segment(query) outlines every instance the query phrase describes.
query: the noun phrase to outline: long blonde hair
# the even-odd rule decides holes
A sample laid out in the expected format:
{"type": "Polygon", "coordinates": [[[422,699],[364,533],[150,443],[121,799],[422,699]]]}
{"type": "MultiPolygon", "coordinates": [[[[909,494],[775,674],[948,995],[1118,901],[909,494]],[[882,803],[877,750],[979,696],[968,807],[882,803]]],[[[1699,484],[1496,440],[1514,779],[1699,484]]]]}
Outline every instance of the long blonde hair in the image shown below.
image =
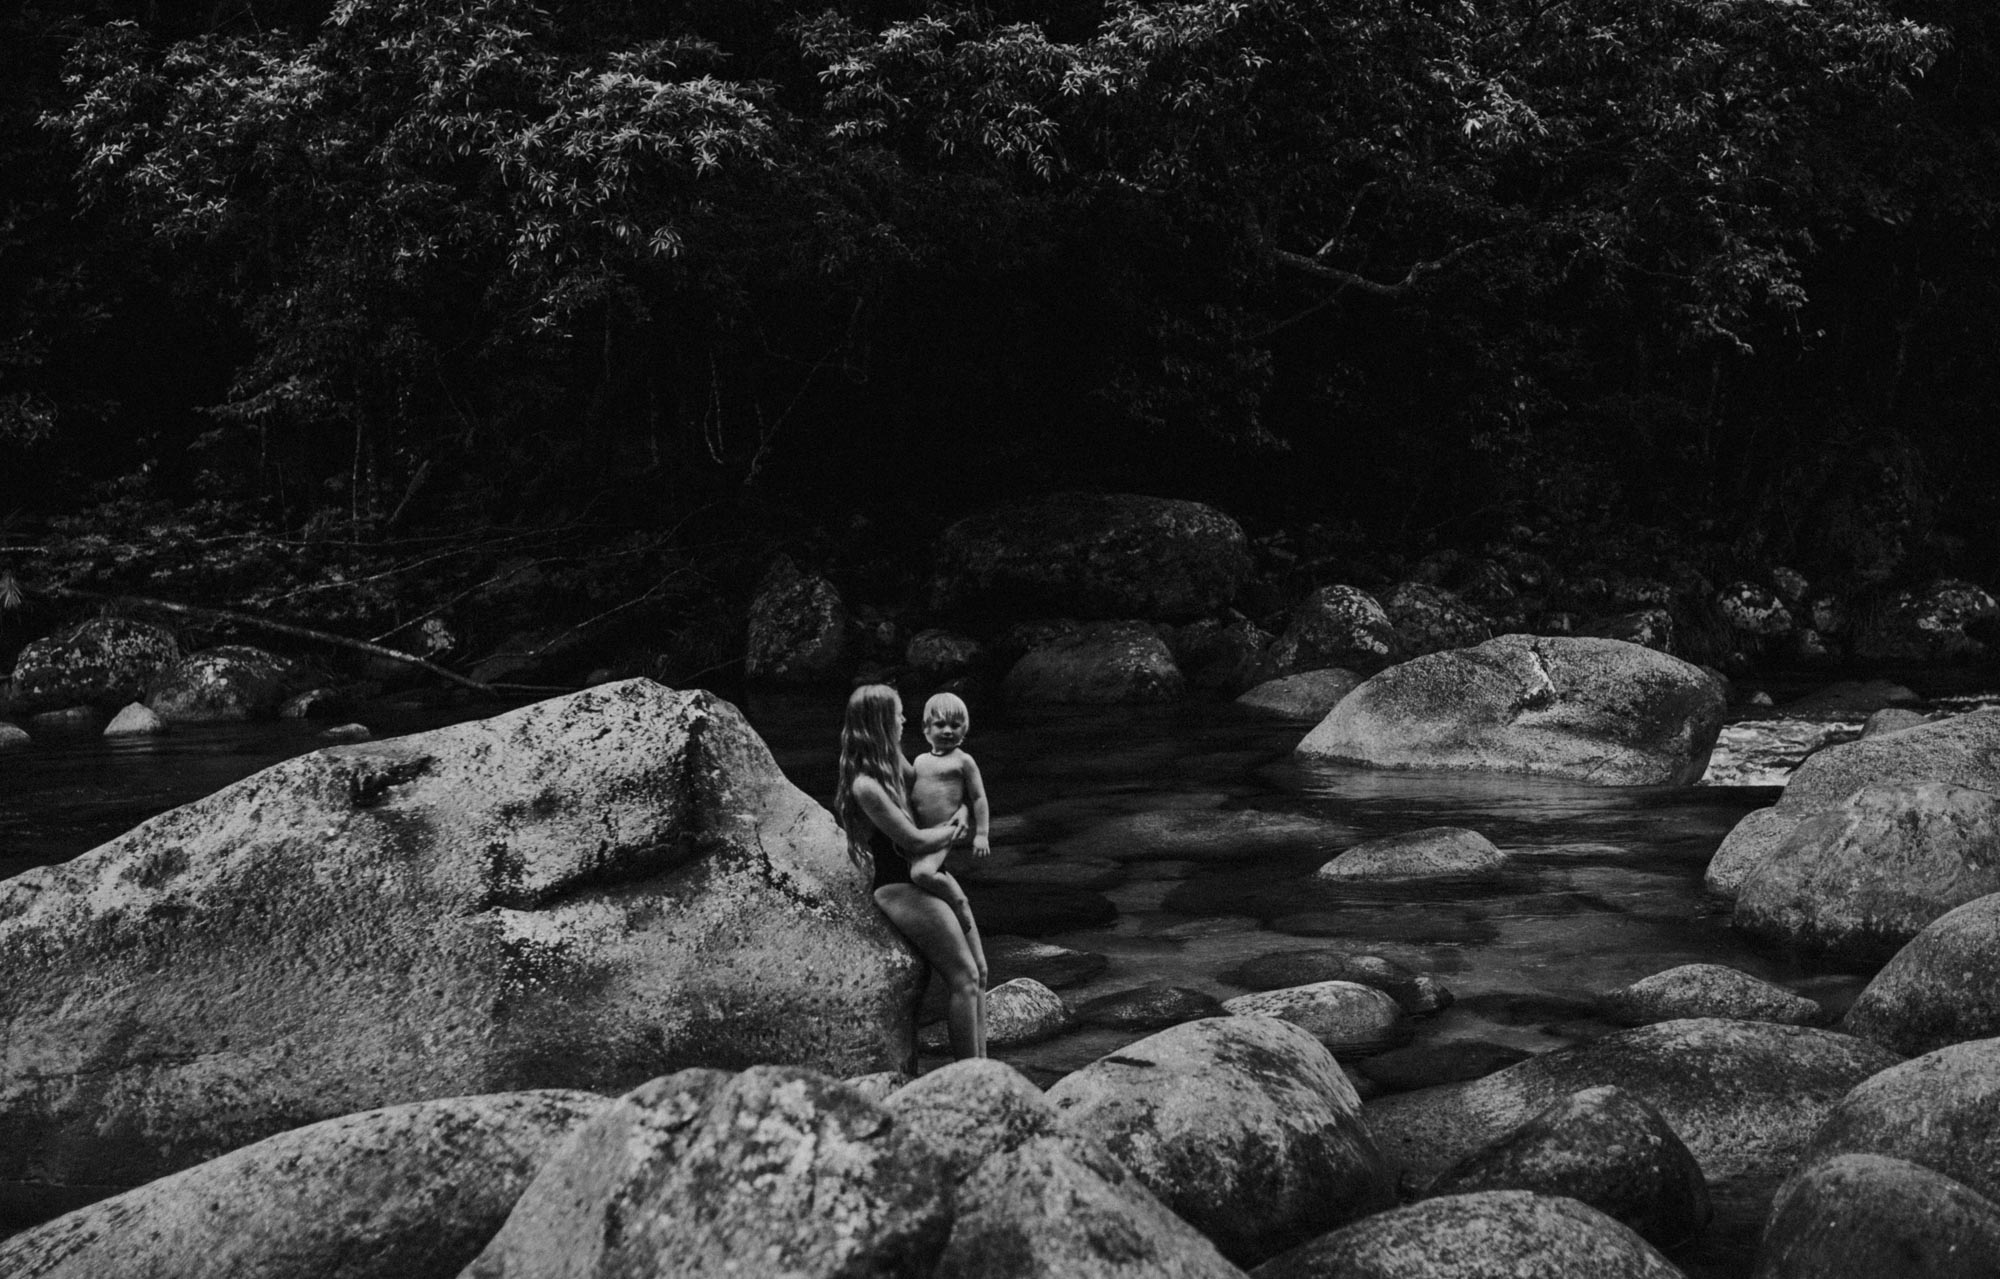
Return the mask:
{"type": "Polygon", "coordinates": [[[897,806],[908,813],[906,766],[895,722],[901,699],[890,685],[870,684],[855,688],[847,701],[840,742],[838,781],[832,812],[847,836],[849,857],[863,867],[873,864],[867,838],[874,824],[853,797],[852,788],[857,776],[873,777],[897,806]]]}

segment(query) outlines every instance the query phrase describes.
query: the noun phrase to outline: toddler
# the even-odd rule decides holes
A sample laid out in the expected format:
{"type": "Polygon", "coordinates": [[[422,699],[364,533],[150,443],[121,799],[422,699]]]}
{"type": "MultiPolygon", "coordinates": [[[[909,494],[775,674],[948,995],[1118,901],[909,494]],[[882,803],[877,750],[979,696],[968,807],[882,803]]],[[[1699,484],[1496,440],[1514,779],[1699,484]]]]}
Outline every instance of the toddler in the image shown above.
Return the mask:
{"type": "MultiPolygon", "coordinates": [[[[961,748],[969,728],[969,712],[962,698],[945,691],[931,696],[923,710],[923,733],[930,749],[915,758],[909,792],[912,817],[921,826],[934,826],[949,821],[962,804],[971,816],[971,852],[976,858],[991,855],[988,802],[979,769],[973,757],[961,748]]],[[[965,893],[942,866],[950,851],[950,847],[910,861],[912,884],[949,904],[958,918],[975,960],[982,992],[978,1021],[982,1031],[985,1024],[984,991],[989,973],[978,930],[965,893]]]]}

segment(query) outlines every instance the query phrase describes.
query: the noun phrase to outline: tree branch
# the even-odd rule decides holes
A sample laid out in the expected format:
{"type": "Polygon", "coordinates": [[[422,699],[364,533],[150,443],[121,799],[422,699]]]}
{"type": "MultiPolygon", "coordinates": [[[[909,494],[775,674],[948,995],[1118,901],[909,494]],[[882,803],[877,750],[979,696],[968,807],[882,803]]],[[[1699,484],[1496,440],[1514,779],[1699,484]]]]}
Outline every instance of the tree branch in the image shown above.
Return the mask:
{"type": "Polygon", "coordinates": [[[1427,277],[1441,271],[1475,249],[1492,242],[1493,236],[1463,243],[1440,257],[1415,263],[1399,282],[1384,283],[1326,263],[1317,257],[1272,247],[1265,249],[1272,260],[1286,267],[1377,296],[1395,298],[1405,296],[1427,277]]]}

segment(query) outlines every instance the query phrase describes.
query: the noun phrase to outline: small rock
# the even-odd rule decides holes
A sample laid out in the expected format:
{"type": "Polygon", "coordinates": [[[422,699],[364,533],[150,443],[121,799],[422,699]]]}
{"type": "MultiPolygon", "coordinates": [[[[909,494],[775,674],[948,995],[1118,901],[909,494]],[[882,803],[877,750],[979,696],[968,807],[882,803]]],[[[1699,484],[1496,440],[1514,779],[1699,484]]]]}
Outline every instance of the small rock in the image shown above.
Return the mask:
{"type": "Polygon", "coordinates": [[[89,706],[71,706],[63,709],[38,713],[31,716],[28,721],[37,731],[61,733],[85,730],[99,719],[99,712],[89,706]]]}
{"type": "Polygon", "coordinates": [[[159,716],[142,704],[132,703],[121,709],[102,732],[105,737],[157,736],[166,731],[166,724],[159,716]]]}
{"type": "Polygon", "coordinates": [[[1504,867],[1508,858],[1480,833],[1456,827],[1430,827],[1374,840],[1355,846],[1318,868],[1316,878],[1343,881],[1393,881],[1490,878],[1504,867]]]}
{"type": "Polygon", "coordinates": [[[1429,974],[1418,973],[1401,964],[1378,955],[1338,949],[1298,949],[1270,953],[1253,958],[1224,974],[1222,980],[1259,991],[1337,980],[1369,985],[1391,994],[1408,1014],[1428,1013],[1450,1005],[1453,994],[1429,974]]]}
{"type": "Polygon", "coordinates": [[[1717,592],[1716,605],[1723,619],[1740,639],[1761,641],[1783,636],[1793,629],[1793,619],[1788,609],[1776,593],[1754,583],[1737,581],[1717,592]]]}
{"type": "Polygon", "coordinates": [[[1929,717],[1921,712],[1901,707],[1886,707],[1870,714],[1863,726],[1861,738],[1870,738],[1911,728],[1930,722],[1929,717]]]}
{"type": "Polygon", "coordinates": [[[1333,667],[1303,672],[1262,682],[1235,698],[1238,704],[1288,717],[1317,721],[1330,712],[1336,704],[1362,682],[1357,672],[1343,668],[1333,667]]]}
{"type": "Polygon", "coordinates": [[[1326,981],[1303,986],[1255,993],[1226,1000],[1222,1005],[1231,1015],[1273,1017],[1299,1025],[1311,1033],[1337,1055],[1356,1054],[1392,1043],[1402,1023],[1402,1007],[1384,991],[1350,981],[1326,981]]]}
{"type": "Polygon", "coordinates": [[[1682,1279],[1682,1273],[1629,1227],[1574,1199],[1514,1191],[1491,1191],[1437,1198],[1381,1213],[1302,1245],[1256,1269],[1254,1279],[1501,1279],[1682,1279]]]}
{"type": "Polygon", "coordinates": [[[32,738],[26,731],[11,723],[0,722],[0,750],[22,748],[32,745],[32,738]]]}
{"type": "Polygon", "coordinates": [[[323,739],[337,741],[364,741],[374,737],[371,729],[361,723],[349,723],[328,728],[319,735],[323,739]]]}
{"type": "MultiPolygon", "coordinates": [[[[987,991],[987,1041],[989,1048],[1009,1048],[1034,1043],[1061,1033],[1069,1024],[1069,1013],[1060,996],[1032,978],[1016,978],[987,991]]],[[[947,1051],[949,1047],[948,1026],[940,1022],[924,1027],[918,1038],[919,1046],[929,1052],[947,1051]]]]}
{"type": "Polygon", "coordinates": [[[1817,1002],[1733,968],[1714,964],[1696,963],[1659,972],[1606,995],[1606,1009],[1614,1018],[1634,1026],[1685,1018],[1716,1017],[1809,1026],[1823,1018],[1825,1012],[1817,1002]]]}
{"type": "Polygon", "coordinates": [[[1388,1204],[1391,1195],[1378,1148],[1360,1118],[1360,1101],[1326,1049],[1295,1025],[1263,1017],[1223,1017],[1187,1023],[1135,1042],[1061,1079],[1048,1092],[1066,1131],[1101,1143],[1167,1206],[1213,1240],[1226,1257],[1244,1265],[1388,1204]]]}
{"type": "Polygon", "coordinates": [[[1780,1188],[1758,1247],[1755,1279],[1883,1279],[1889,1275],[1929,1279],[1989,1279],[2000,1271],[2000,1205],[1953,1180],[1917,1164],[1877,1155],[1840,1155],[1807,1167],[1780,1188]]]}
{"type": "Polygon", "coordinates": [[[1481,1078],[1527,1059],[1533,1054],[1512,1045],[1474,1040],[1449,1040],[1440,1042],[1415,1044],[1365,1059],[1358,1064],[1359,1071],[1385,1092],[1406,1091],[1481,1078]]]}
{"type": "MultiPolygon", "coordinates": [[[[324,718],[337,713],[343,699],[334,689],[319,687],[295,695],[282,704],[278,711],[278,719],[290,719],[324,718]]],[[[589,679],[589,683],[602,682],[589,679]]]]}
{"type": "Polygon", "coordinates": [[[1221,1001],[1200,991],[1158,983],[1097,997],[1077,1008],[1076,1020],[1083,1024],[1124,1030],[1155,1031],[1202,1018],[1227,1015],[1221,1001]]]}
{"type": "Polygon", "coordinates": [[[1611,1085],[1582,1090],[1558,1101],[1515,1130],[1445,1171],[1426,1190],[1427,1197],[1499,1190],[1523,1190],[1574,1198],[1624,1223],[1657,1246],[1672,1247],[1690,1238],[1708,1224],[1712,1211],[1702,1173],[1691,1153],[1656,1109],[1637,1095],[1611,1085]]]}

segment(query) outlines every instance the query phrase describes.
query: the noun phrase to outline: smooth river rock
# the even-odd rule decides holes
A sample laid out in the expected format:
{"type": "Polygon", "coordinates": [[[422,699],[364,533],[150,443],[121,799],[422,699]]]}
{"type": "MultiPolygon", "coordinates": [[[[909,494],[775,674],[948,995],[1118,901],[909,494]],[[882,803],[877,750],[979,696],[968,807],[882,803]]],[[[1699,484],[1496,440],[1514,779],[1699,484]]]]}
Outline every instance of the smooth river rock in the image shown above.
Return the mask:
{"type": "Polygon", "coordinates": [[[1354,982],[1376,987],[1391,995],[1409,1015],[1436,1011],[1453,1003],[1453,993],[1430,974],[1417,972],[1398,962],[1360,949],[1366,943],[1357,943],[1352,947],[1332,947],[1278,951],[1259,955],[1222,974],[1222,980],[1258,991],[1336,980],[1354,982]]]}
{"type": "MultiPolygon", "coordinates": [[[[1024,977],[1001,983],[987,992],[988,1046],[997,1049],[1015,1047],[1034,1043],[1061,1033],[1069,1024],[1070,1014],[1061,997],[1040,982],[1024,977]]],[[[944,1052],[949,1046],[948,1027],[943,1021],[923,1027],[919,1037],[919,1046],[930,1052],[944,1052]]]]}
{"type": "Polygon", "coordinates": [[[1101,622],[1089,624],[1029,650],[1011,667],[1003,681],[1003,691],[1009,702],[1024,705],[1068,704],[1093,705],[1167,702],[1181,697],[1186,684],[1168,646],[1153,629],[1140,622],[1101,622]]]}
{"type": "Polygon", "coordinates": [[[0,1107],[0,1206],[48,1191],[104,1196],[315,1120],[422,1098],[562,1085],[614,1091],[686,1065],[797,1061],[848,1074],[901,1066],[911,1050],[918,961],[876,910],[829,813],[789,783],[735,708],[711,695],[632,679],[418,736],[304,754],[154,819],[93,852],[0,883],[0,1023],[9,1061],[0,1107]]]}
{"type": "Polygon", "coordinates": [[[1476,1081],[1385,1097],[1366,1106],[1366,1121],[1392,1165],[1426,1182],[1577,1090],[1612,1085],[1644,1099],[1661,1114],[1699,1162],[1712,1192],[1742,1185],[1748,1194],[1765,1193],[1783,1177],[1818,1124],[1856,1083],[1898,1062],[1897,1055],[1865,1041],[1824,1030],[1720,1019],[1687,1019],[1618,1032],[1591,1042],[1547,1053],[1476,1081]]]}
{"type": "Polygon", "coordinates": [[[1480,833],[1456,827],[1429,827],[1372,840],[1352,847],[1317,870],[1317,879],[1376,884],[1443,879],[1476,879],[1494,877],[1506,864],[1507,856],[1480,833]]]}
{"type": "Polygon", "coordinates": [[[1375,1215],[1299,1247],[1253,1270],[1253,1279],[1681,1279],[1682,1273],[1634,1231],[1577,1200],[1518,1191],[1488,1191],[1432,1199],[1375,1215]]]}
{"type": "Polygon", "coordinates": [[[0,722],[0,750],[19,749],[32,745],[32,738],[26,731],[10,723],[0,722]]]}
{"type": "Polygon", "coordinates": [[[1340,666],[1307,671],[1262,682],[1237,697],[1235,702],[1250,708],[1288,717],[1316,721],[1324,717],[1350,692],[1361,683],[1361,675],[1340,666]]]}
{"type": "Polygon", "coordinates": [[[1239,996],[1223,1001],[1223,1008],[1232,1015],[1274,1017],[1302,1026],[1338,1056],[1358,1055],[1394,1042],[1403,1019],[1402,1008],[1390,994],[1371,986],[1349,981],[1325,981],[1297,987],[1283,988],[1239,996]]]}
{"type": "Polygon", "coordinates": [[[1910,1056],[1925,1053],[1952,1043],[2000,1036],[2000,894],[1991,894],[1953,909],[1924,928],[1881,969],[1852,1004],[1841,1028],[1910,1056]]]}
{"type": "Polygon", "coordinates": [[[276,1135],[0,1241],[0,1273],[12,1279],[172,1279],[177,1276],[225,1275],[236,1279],[450,1279],[472,1259],[500,1227],[531,1178],[577,1126],[612,1103],[594,1094],[564,1089],[430,1100],[344,1116],[276,1135]]]}
{"type": "Polygon", "coordinates": [[[1984,1039],[1946,1046],[1883,1071],[1857,1085],[1836,1106],[1813,1135],[1801,1164],[1841,1154],[1861,1153],[1887,1155],[1922,1164],[2000,1202],[2000,1039],[1984,1039]]]}
{"type": "Polygon", "coordinates": [[[941,1252],[951,1225],[951,1185],[939,1156],[882,1108],[823,1075],[794,1067],[755,1066],[736,1075],[697,1068],[650,1081],[623,1097],[580,1128],[541,1168],[498,1233],[464,1272],[464,1279],[702,1279],[721,1274],[821,1277],[925,1273],[941,1252]]]}
{"type": "Polygon", "coordinates": [[[1805,1168],[1779,1190],[1759,1245],[1753,1279],[1993,1279],[2000,1274],[2000,1205],[1955,1181],[1920,1165],[1879,1155],[1839,1155],[1805,1168]]]}
{"type": "Polygon", "coordinates": [[[1657,1246],[1672,1247],[1690,1238],[1708,1223],[1712,1210],[1700,1167],[1664,1118],[1641,1097],[1611,1085],[1582,1090],[1558,1101],[1520,1127],[1439,1175],[1424,1192],[1430,1197],[1493,1190],[1526,1190],[1576,1199],[1624,1223],[1657,1246]]]}
{"type": "Polygon", "coordinates": [[[1354,690],[1298,745],[1298,755],[1377,767],[1520,772],[1614,785],[1683,785],[1700,779],[1721,725],[1725,701],[1720,684],[1700,668],[1650,649],[1616,640],[1508,635],[1472,648],[1428,655],[1386,670],[1354,690]]]}
{"type": "Polygon", "coordinates": [[[151,736],[165,732],[167,727],[165,721],[153,711],[142,704],[134,702],[119,710],[103,730],[102,735],[109,738],[151,736]]]}
{"type": "Polygon", "coordinates": [[[1793,1025],[1812,1025],[1824,1016],[1824,1009],[1815,1001],[1741,971],[1721,965],[1700,963],[1679,966],[1647,977],[1604,996],[1605,1009],[1625,1024],[1641,1025],[1686,1018],[1725,1018],[1793,1025]]]}
{"type": "Polygon", "coordinates": [[[1058,1081],[1047,1093],[1068,1131],[1100,1142],[1166,1205],[1201,1231],[1238,1265],[1258,1260],[1390,1203],[1390,1189],[1380,1151],[1361,1119],[1359,1099],[1331,1055],[1309,1033],[1292,1024],[1265,1017],[1226,1017],[1186,1023],[1127,1046],[1058,1081]]]}

